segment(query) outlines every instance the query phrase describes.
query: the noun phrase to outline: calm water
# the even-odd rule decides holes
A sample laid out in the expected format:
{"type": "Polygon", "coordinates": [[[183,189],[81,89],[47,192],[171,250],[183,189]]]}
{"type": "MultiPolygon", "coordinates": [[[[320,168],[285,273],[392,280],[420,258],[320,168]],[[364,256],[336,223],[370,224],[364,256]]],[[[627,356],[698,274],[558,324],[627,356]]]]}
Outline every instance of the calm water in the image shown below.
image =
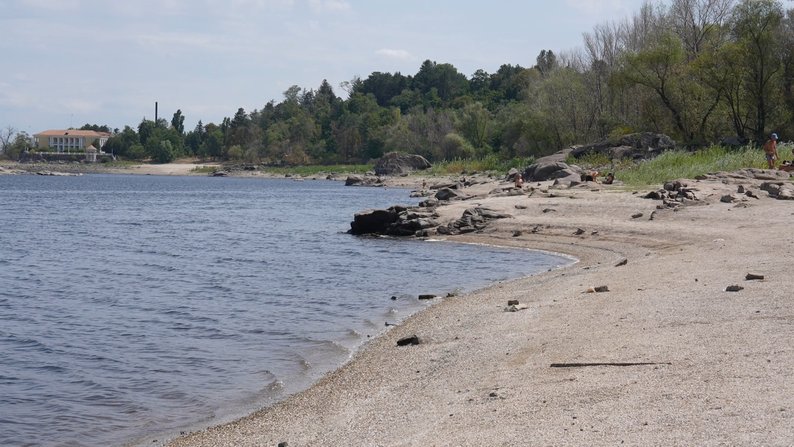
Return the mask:
{"type": "Polygon", "coordinates": [[[497,281],[548,269],[568,261],[551,255],[442,243],[359,238],[345,234],[354,211],[409,202],[407,190],[345,187],[337,182],[220,178],[89,175],[78,177],[0,176],[0,446],[102,446],[151,441],[180,428],[227,420],[300,390],[347,359],[367,338],[385,330],[385,322],[398,322],[424,306],[415,295],[470,290],[497,281]]]}

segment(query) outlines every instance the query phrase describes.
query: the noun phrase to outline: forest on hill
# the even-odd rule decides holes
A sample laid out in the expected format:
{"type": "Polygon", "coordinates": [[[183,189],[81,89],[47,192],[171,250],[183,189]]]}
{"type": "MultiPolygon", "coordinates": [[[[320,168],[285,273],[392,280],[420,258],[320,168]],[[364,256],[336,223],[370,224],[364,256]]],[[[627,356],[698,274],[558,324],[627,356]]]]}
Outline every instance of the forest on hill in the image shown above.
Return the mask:
{"type": "Polygon", "coordinates": [[[569,145],[593,142],[646,130],[669,135],[682,147],[695,148],[730,140],[744,144],[761,143],[769,132],[776,132],[785,140],[794,134],[794,11],[775,0],[673,0],[667,3],[647,3],[630,18],[603,24],[583,34],[583,47],[564,53],[542,50],[531,67],[505,64],[492,74],[481,69],[467,76],[451,64],[425,60],[414,74],[375,72],[337,86],[347,94],[344,100],[326,80],[314,90],[294,86],[285,91],[283,99],[246,112],[242,107],[219,123],[199,123],[194,129],[184,129],[184,117],[178,109],[170,120],[144,120],[135,127],[126,126],[111,138],[103,150],[131,159],[152,159],[163,163],[185,155],[279,165],[362,163],[379,157],[385,152],[398,151],[420,154],[432,161],[494,156],[505,159],[546,155],[569,145]]]}

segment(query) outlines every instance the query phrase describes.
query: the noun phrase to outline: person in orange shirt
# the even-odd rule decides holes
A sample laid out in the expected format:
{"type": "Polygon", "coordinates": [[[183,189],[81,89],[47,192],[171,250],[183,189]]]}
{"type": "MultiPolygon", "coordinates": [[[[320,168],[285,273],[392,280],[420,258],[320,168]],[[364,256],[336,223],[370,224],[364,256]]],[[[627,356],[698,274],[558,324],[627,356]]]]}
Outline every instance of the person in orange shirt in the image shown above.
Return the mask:
{"type": "Polygon", "coordinates": [[[777,147],[777,143],[778,137],[776,133],[772,133],[769,140],[763,145],[763,149],[765,153],[768,164],[769,169],[776,169],[776,161],[778,158],[777,147]]]}

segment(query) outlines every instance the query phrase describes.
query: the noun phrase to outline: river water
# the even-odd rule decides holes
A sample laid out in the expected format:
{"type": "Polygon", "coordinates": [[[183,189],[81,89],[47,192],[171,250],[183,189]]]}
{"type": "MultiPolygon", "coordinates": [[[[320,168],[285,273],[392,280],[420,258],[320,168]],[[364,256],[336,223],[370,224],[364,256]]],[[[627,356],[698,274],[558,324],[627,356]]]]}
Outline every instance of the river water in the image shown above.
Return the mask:
{"type": "Polygon", "coordinates": [[[407,190],[345,187],[339,182],[167,176],[89,175],[72,177],[0,176],[0,446],[101,446],[146,443],[188,427],[230,420],[305,388],[322,375],[340,365],[365,341],[427,305],[417,299],[417,294],[469,291],[491,283],[543,271],[570,261],[550,254],[455,244],[356,237],[345,234],[355,211],[412,203],[407,190]]]}

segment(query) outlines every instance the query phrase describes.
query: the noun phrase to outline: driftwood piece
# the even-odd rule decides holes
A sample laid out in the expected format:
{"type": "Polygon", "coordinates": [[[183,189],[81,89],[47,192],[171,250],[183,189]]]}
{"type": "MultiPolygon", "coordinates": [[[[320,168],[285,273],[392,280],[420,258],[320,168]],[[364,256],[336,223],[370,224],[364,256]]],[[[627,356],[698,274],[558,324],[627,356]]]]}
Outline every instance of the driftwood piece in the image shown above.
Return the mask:
{"type": "Polygon", "coordinates": [[[586,362],[584,363],[552,363],[549,367],[556,368],[575,368],[582,367],[605,366],[616,366],[620,367],[637,366],[662,365],[673,365],[669,362],[586,362]]]}

